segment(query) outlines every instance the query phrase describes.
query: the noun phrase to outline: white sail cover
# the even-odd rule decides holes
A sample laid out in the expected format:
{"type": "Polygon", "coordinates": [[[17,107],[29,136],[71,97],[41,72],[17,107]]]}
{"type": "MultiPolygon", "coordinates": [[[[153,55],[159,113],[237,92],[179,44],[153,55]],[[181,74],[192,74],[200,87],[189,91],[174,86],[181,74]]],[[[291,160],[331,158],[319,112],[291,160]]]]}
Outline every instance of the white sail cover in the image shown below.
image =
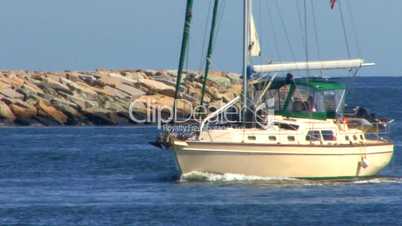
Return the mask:
{"type": "Polygon", "coordinates": [[[258,34],[255,23],[254,17],[251,13],[250,18],[250,27],[249,42],[250,42],[249,46],[249,50],[250,56],[261,56],[261,47],[258,34]]]}
{"type": "Polygon", "coordinates": [[[313,70],[330,70],[347,69],[358,68],[366,66],[372,66],[376,64],[372,63],[367,63],[362,59],[352,59],[348,60],[344,60],[322,61],[298,62],[282,63],[277,64],[259,65],[255,65],[251,67],[255,73],[262,73],[277,72],[290,71],[313,70]]]}

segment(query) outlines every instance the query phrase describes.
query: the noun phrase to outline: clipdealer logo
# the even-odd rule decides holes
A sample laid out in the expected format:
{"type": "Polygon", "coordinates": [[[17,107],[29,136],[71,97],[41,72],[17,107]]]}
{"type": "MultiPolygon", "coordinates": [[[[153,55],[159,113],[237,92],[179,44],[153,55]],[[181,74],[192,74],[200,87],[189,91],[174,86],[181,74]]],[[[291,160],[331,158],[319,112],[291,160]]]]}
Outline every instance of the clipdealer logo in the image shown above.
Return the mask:
{"type": "MultiPolygon", "coordinates": [[[[176,105],[178,110],[174,113],[171,106],[160,104],[155,100],[140,101],[135,100],[130,103],[129,110],[129,116],[132,121],[138,124],[143,124],[147,123],[156,124],[160,130],[163,126],[174,121],[178,124],[181,124],[191,122],[201,124],[204,119],[210,114],[218,110],[222,106],[217,106],[193,105],[193,103],[184,99],[176,100],[176,105]]],[[[274,107],[275,103],[273,98],[253,108],[247,108],[248,112],[252,115],[254,122],[263,128],[271,127],[273,124],[275,113],[274,107]]],[[[222,112],[215,117],[209,120],[209,124],[224,124],[237,123],[242,121],[243,114],[243,108],[237,105],[233,105],[222,112]]]]}

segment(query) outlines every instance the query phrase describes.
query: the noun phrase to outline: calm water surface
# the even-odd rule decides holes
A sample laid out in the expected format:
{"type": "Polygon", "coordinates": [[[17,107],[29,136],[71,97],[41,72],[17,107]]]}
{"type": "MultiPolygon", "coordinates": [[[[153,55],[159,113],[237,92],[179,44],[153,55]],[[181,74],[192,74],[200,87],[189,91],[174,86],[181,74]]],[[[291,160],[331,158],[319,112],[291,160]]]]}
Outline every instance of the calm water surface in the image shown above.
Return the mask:
{"type": "Polygon", "coordinates": [[[319,182],[295,180],[276,180],[254,181],[247,177],[233,176],[220,177],[205,174],[207,180],[203,182],[196,182],[178,178],[173,156],[170,152],[157,150],[148,144],[158,132],[153,127],[129,128],[0,128],[0,225],[402,225],[402,126],[402,78],[368,78],[356,80],[352,85],[348,103],[363,104],[376,111],[396,119],[392,135],[397,147],[395,158],[388,168],[377,178],[368,180],[347,182],[319,182]]]}

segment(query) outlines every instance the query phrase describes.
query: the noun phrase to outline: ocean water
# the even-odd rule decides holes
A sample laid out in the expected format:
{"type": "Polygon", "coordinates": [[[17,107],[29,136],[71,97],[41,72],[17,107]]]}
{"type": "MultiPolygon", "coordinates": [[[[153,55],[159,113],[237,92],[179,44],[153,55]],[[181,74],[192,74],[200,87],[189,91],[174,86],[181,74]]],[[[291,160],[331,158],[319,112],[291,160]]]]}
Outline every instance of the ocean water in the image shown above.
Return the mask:
{"type": "Polygon", "coordinates": [[[392,131],[392,137],[397,145],[395,157],[390,165],[377,178],[355,181],[312,181],[278,178],[265,178],[247,177],[240,175],[214,175],[198,173],[179,178],[172,153],[156,149],[148,144],[158,132],[155,127],[90,128],[0,128],[0,225],[214,225],[402,225],[402,103],[402,78],[359,78],[350,85],[349,103],[366,105],[372,110],[395,119],[392,131]]]}

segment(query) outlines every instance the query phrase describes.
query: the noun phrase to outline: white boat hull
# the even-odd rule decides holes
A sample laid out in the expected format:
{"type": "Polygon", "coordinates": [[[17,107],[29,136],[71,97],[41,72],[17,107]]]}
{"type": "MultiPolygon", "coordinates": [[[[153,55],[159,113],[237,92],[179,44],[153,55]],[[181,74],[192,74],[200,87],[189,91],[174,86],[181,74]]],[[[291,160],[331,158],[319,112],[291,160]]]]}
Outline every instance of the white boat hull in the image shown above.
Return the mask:
{"type": "Polygon", "coordinates": [[[251,176],[272,177],[309,178],[313,179],[328,178],[341,178],[364,177],[374,176],[387,166],[392,159],[394,146],[389,143],[380,143],[368,145],[347,145],[331,146],[309,145],[267,145],[259,144],[223,143],[219,144],[215,143],[191,142],[177,142],[173,147],[176,154],[178,166],[183,174],[197,171],[223,174],[228,173],[247,175],[251,176]]]}

